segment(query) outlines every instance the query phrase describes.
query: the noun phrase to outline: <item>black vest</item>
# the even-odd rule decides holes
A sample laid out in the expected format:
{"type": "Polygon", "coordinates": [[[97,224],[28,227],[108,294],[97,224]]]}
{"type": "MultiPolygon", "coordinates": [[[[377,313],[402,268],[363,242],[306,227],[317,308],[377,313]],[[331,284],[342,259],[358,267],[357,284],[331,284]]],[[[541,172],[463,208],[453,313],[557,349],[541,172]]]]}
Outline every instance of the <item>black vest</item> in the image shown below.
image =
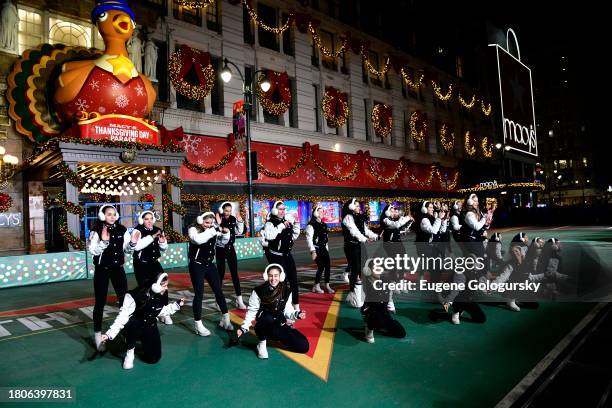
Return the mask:
{"type": "MultiPolygon", "coordinates": [[[[127,230],[126,227],[121,224],[116,223],[107,228],[110,236],[109,240],[109,244],[102,254],[93,258],[95,265],[99,265],[107,267],[118,267],[123,265],[125,260],[123,247],[124,243],[124,235],[127,230]]],[[[100,232],[96,231],[98,234],[101,241],[102,238],[101,233],[101,229],[100,232]]]]}
{"type": "Polygon", "coordinates": [[[188,256],[190,261],[194,261],[201,264],[208,265],[212,263],[215,257],[215,246],[217,237],[215,235],[206,242],[199,245],[194,243],[190,241],[189,246],[188,256]]]}
{"type": "MultiPolygon", "coordinates": [[[[268,245],[269,250],[284,254],[288,254],[291,250],[293,246],[293,231],[291,226],[285,228],[277,235],[275,239],[268,242],[269,246],[268,245]]],[[[268,222],[272,224],[275,228],[285,221],[275,216],[271,216],[268,222]]]]}
{"type": "Polygon", "coordinates": [[[132,318],[135,318],[141,321],[147,326],[151,327],[156,325],[156,319],[159,314],[165,305],[167,305],[167,300],[162,295],[153,293],[147,289],[137,288],[128,292],[133,297],[136,304],[135,310],[132,315],[132,318]]]}
{"type": "MultiPolygon", "coordinates": [[[[457,242],[461,242],[462,240],[461,233],[461,229],[459,230],[454,230],[452,227],[452,223],[451,226],[450,226],[454,240],[457,242]]],[[[460,211],[454,210],[451,214],[451,219],[453,215],[454,216],[457,216],[458,221],[461,225],[461,216],[459,212],[460,211]]]]}
{"type": "Polygon", "coordinates": [[[436,218],[432,215],[424,214],[418,221],[418,223],[415,228],[416,235],[415,242],[430,242],[430,240],[435,236],[423,230],[422,231],[421,224],[422,220],[426,218],[429,219],[430,222],[432,226],[434,225],[436,218]]]}
{"type": "Polygon", "coordinates": [[[290,286],[284,282],[280,282],[279,285],[282,285],[282,291],[280,296],[273,302],[268,304],[264,304],[263,299],[272,293],[273,289],[269,283],[265,282],[254,289],[260,300],[260,306],[258,315],[262,312],[270,313],[284,320],[284,314],[285,306],[291,293],[290,286]]]}
{"type": "Polygon", "coordinates": [[[231,215],[226,219],[222,214],[221,218],[222,220],[220,226],[222,228],[228,228],[230,232],[230,237],[229,242],[224,246],[227,248],[233,246],[236,237],[236,233],[237,221],[235,217],[231,215]]]}
{"type": "MultiPolygon", "coordinates": [[[[161,252],[159,244],[159,237],[153,240],[153,242],[143,249],[138,251],[134,251],[133,256],[135,262],[138,261],[149,263],[156,261],[161,257],[161,252]]],[[[153,235],[159,231],[161,231],[159,227],[153,226],[152,230],[149,230],[144,227],[144,225],[139,225],[134,229],[140,231],[141,235],[141,239],[147,236],[153,235]]]]}
{"type": "Polygon", "coordinates": [[[475,212],[477,221],[481,221],[482,215],[478,214],[475,210],[471,209],[464,214],[463,221],[460,231],[461,239],[465,242],[481,242],[485,240],[483,234],[487,227],[484,227],[477,231],[467,225],[465,218],[467,218],[467,214],[470,212],[475,212]]]}
{"type": "Polygon", "coordinates": [[[401,242],[401,239],[400,228],[392,228],[385,226],[384,221],[386,219],[392,219],[390,220],[395,221],[399,220],[399,218],[395,219],[388,217],[385,216],[382,220],[381,225],[382,228],[383,226],[383,241],[386,242],[401,242]]]}
{"type": "MultiPolygon", "coordinates": [[[[357,228],[361,233],[361,234],[365,236],[365,218],[360,214],[356,214],[346,214],[348,215],[352,215],[355,224],[357,228]]],[[[359,240],[351,234],[348,228],[344,224],[342,221],[342,230],[345,243],[359,243],[359,240]]]]}
{"type": "Polygon", "coordinates": [[[314,232],[313,237],[313,245],[317,248],[325,248],[328,241],[328,229],[327,225],[323,222],[316,221],[314,218],[309,221],[309,225],[313,227],[314,232]]]}

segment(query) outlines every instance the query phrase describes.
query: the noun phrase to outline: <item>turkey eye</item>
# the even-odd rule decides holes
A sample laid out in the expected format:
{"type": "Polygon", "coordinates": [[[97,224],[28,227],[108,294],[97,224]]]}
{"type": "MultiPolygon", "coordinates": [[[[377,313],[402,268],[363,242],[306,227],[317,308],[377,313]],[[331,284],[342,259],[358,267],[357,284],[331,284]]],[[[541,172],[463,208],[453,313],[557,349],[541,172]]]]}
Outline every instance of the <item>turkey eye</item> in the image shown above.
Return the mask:
{"type": "Polygon", "coordinates": [[[101,22],[103,22],[107,20],[108,16],[109,15],[105,12],[103,12],[99,15],[98,20],[101,22]]]}

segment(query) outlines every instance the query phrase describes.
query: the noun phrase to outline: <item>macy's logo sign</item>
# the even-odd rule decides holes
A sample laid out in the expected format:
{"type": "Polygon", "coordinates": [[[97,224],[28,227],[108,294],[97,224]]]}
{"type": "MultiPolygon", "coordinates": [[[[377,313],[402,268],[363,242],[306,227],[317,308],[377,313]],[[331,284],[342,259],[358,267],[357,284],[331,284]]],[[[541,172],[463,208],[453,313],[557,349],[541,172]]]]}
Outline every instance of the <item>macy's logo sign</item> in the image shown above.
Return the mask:
{"type": "Polygon", "coordinates": [[[537,143],[535,130],[531,124],[528,129],[528,127],[515,122],[504,117],[503,122],[504,141],[510,140],[510,141],[528,147],[528,153],[537,155],[537,143]]]}

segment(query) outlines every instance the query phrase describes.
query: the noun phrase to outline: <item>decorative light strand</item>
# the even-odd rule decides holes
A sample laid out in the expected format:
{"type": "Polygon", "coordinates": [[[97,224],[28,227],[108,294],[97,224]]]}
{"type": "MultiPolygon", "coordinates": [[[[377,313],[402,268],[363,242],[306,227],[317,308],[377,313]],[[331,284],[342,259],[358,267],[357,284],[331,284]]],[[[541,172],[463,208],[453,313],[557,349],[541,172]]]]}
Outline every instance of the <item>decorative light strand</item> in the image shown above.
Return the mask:
{"type": "Polygon", "coordinates": [[[410,129],[410,134],[413,140],[417,143],[419,143],[423,141],[427,134],[427,121],[423,118],[421,113],[418,111],[416,111],[411,114],[409,123],[410,129]]]}
{"type": "Polygon", "coordinates": [[[391,134],[393,123],[392,113],[391,110],[391,106],[384,104],[376,104],[373,108],[371,116],[372,123],[374,128],[377,135],[381,137],[387,137],[391,134]]]}
{"type": "Polygon", "coordinates": [[[308,28],[312,36],[313,40],[315,44],[321,52],[323,54],[328,57],[336,58],[345,52],[348,46],[348,38],[344,37],[342,40],[342,44],[337,51],[333,52],[328,49],[322,43],[318,34],[312,24],[310,22],[308,28]]]}
{"type": "Polygon", "coordinates": [[[476,147],[470,145],[470,131],[466,131],[465,133],[464,140],[464,148],[466,153],[471,157],[475,156],[476,151],[476,147]]]}
{"type": "Polygon", "coordinates": [[[484,100],[481,100],[481,109],[483,113],[485,116],[489,116],[491,114],[492,108],[492,107],[490,103],[485,107],[485,104],[484,100]]]}
{"type": "Polygon", "coordinates": [[[364,46],[362,44],[360,51],[363,61],[365,66],[371,74],[377,76],[382,77],[389,71],[390,65],[390,57],[387,57],[384,65],[381,70],[376,70],[370,62],[364,46]]]}
{"type": "Polygon", "coordinates": [[[471,99],[470,102],[466,102],[463,98],[460,92],[458,95],[458,98],[461,105],[462,106],[468,110],[473,108],[476,102],[476,95],[474,94],[471,99]]]}
{"type": "Polygon", "coordinates": [[[444,95],[441,91],[441,88],[439,84],[432,80],[433,81],[431,81],[434,92],[437,98],[443,101],[446,101],[450,99],[452,95],[453,85],[449,84],[448,88],[446,93],[444,95]]]}
{"type": "Polygon", "coordinates": [[[439,135],[440,137],[440,142],[444,150],[447,152],[451,151],[454,148],[455,136],[454,132],[450,132],[450,138],[446,137],[448,136],[448,127],[446,124],[442,124],[439,135]]]}
{"type": "Polygon", "coordinates": [[[417,81],[413,81],[406,73],[403,67],[400,69],[400,73],[403,79],[407,86],[417,92],[422,84],[423,84],[424,74],[421,74],[421,75],[417,81]]]}
{"type": "Polygon", "coordinates": [[[488,137],[483,137],[481,144],[482,149],[484,157],[487,158],[491,158],[493,155],[493,145],[492,143],[488,144],[488,137]]]}
{"type": "Polygon", "coordinates": [[[293,13],[290,13],[285,24],[280,27],[272,27],[267,25],[261,20],[257,14],[249,5],[247,0],[243,0],[243,4],[252,20],[261,28],[269,32],[276,34],[281,34],[289,28],[291,24],[293,17],[293,13]]]}

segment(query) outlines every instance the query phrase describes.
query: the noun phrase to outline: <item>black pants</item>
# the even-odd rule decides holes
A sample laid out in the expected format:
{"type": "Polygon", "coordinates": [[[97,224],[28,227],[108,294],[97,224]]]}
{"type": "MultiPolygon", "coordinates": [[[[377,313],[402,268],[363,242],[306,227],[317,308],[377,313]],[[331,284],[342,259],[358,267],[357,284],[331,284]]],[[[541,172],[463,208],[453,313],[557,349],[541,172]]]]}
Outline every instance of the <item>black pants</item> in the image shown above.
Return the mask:
{"type": "MultiPolygon", "coordinates": [[[[136,280],[139,286],[143,287],[146,286],[150,286],[155,283],[158,275],[164,272],[164,271],[159,261],[147,262],[147,263],[139,261],[138,258],[133,258],[133,267],[136,280]]],[[[165,291],[164,295],[162,295],[167,304],[168,301],[168,291],[165,291]]]]}
{"type": "Polygon", "coordinates": [[[95,266],[94,281],[94,285],[95,303],[93,312],[94,332],[100,332],[102,328],[102,320],[108,292],[109,279],[112,284],[120,305],[122,304],[124,296],[127,291],[127,278],[123,266],[115,267],[108,267],[97,265],[95,266]]]}
{"type": "Polygon", "coordinates": [[[292,304],[299,304],[299,290],[296,267],[294,259],[290,253],[281,255],[279,255],[269,252],[270,260],[269,258],[270,263],[275,263],[280,264],[283,268],[291,288],[292,294],[292,304]]]}
{"type": "Polygon", "coordinates": [[[230,245],[225,247],[216,246],[216,265],[218,270],[220,281],[221,287],[223,284],[225,273],[225,265],[226,259],[228,264],[230,272],[235,293],[237,296],[241,296],[240,282],[237,269],[237,258],[234,246],[230,245]]]}
{"type": "Polygon", "coordinates": [[[486,316],[483,311],[477,303],[470,301],[457,301],[452,304],[453,312],[456,313],[460,313],[463,311],[470,313],[471,321],[475,323],[486,323],[486,316]]]}
{"type": "Polygon", "coordinates": [[[264,248],[264,252],[267,262],[268,260],[268,264],[270,264],[274,262],[271,259],[269,250],[266,248],[264,248]]]}
{"type": "Polygon", "coordinates": [[[316,257],[315,261],[317,265],[317,270],[315,278],[315,284],[319,284],[321,281],[321,277],[324,271],[324,282],[329,283],[330,279],[331,263],[328,251],[326,247],[316,248],[316,257]]]}
{"type": "Polygon", "coordinates": [[[307,339],[302,333],[286,324],[284,318],[276,318],[270,313],[263,312],[256,320],[255,331],[258,338],[261,341],[269,339],[279,341],[287,350],[298,353],[307,353],[309,349],[309,344],[307,339]]]}
{"type": "Polygon", "coordinates": [[[362,308],[362,312],[364,320],[369,330],[374,330],[381,331],[388,336],[398,338],[402,338],[406,336],[406,332],[402,325],[396,320],[392,318],[387,308],[387,302],[376,302],[370,303],[366,302],[362,308]]]}
{"type": "Polygon", "coordinates": [[[219,276],[214,264],[205,265],[190,261],[189,266],[189,271],[195,295],[193,301],[193,314],[196,321],[201,320],[202,314],[202,304],[204,292],[204,280],[207,281],[213,292],[217,303],[224,314],[228,312],[226,301],[221,288],[219,280],[219,276]]]}
{"type": "Polygon", "coordinates": [[[351,292],[355,287],[356,282],[360,279],[361,275],[361,245],[357,243],[344,243],[344,250],[347,257],[348,264],[350,267],[350,274],[349,276],[350,288],[351,292]]]}
{"type": "Polygon", "coordinates": [[[156,323],[149,325],[145,324],[142,320],[132,317],[123,329],[126,339],[128,349],[131,349],[135,347],[137,341],[141,341],[143,349],[143,353],[142,360],[150,364],[156,364],[161,358],[162,352],[160,335],[156,323]]]}

